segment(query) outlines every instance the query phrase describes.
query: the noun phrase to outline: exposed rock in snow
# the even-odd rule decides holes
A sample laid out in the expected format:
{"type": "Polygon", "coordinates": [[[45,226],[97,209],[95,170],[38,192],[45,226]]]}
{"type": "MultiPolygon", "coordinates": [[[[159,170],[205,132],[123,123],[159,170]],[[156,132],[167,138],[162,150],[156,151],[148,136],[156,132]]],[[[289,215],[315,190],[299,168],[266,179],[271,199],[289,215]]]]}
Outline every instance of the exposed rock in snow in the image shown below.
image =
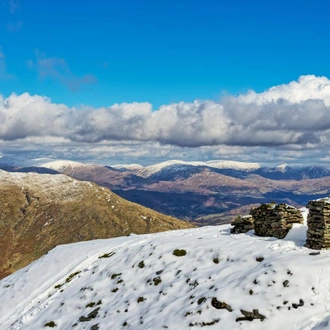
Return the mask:
{"type": "Polygon", "coordinates": [[[208,329],[262,329],[276,330],[280,329],[313,330],[328,329],[330,301],[329,263],[330,251],[324,251],[314,256],[303,244],[306,226],[295,224],[284,240],[258,237],[251,232],[232,236],[228,225],[176,231],[149,235],[138,235],[59,246],[43,257],[27,267],[0,281],[0,293],[2,300],[0,307],[0,330],[44,329],[45,324],[55,324],[58,329],[90,329],[94,326],[100,329],[122,329],[143,330],[166,329],[198,329],[204,327],[208,329]]]}

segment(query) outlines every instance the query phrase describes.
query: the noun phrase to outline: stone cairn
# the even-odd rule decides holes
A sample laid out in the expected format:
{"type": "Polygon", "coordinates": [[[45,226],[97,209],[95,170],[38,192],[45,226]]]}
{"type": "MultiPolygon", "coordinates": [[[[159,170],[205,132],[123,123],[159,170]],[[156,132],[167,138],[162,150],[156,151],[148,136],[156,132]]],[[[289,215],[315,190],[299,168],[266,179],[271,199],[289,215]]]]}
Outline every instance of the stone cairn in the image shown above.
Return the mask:
{"type": "Polygon", "coordinates": [[[236,217],[232,223],[232,225],[235,227],[231,228],[231,233],[234,234],[245,233],[249,231],[254,229],[254,220],[252,216],[250,215],[246,215],[242,216],[240,215],[236,217]]]}
{"type": "Polygon", "coordinates": [[[250,213],[254,219],[254,224],[255,234],[259,236],[274,237],[281,239],[284,238],[292,227],[294,223],[303,224],[303,217],[301,211],[292,206],[283,203],[279,204],[271,203],[269,204],[261,204],[261,206],[256,208],[252,208],[250,213]]]}
{"type": "Polygon", "coordinates": [[[311,201],[307,204],[307,208],[309,208],[308,221],[308,227],[306,244],[305,246],[311,249],[326,249],[330,248],[330,198],[324,198],[320,199],[311,201]]]}

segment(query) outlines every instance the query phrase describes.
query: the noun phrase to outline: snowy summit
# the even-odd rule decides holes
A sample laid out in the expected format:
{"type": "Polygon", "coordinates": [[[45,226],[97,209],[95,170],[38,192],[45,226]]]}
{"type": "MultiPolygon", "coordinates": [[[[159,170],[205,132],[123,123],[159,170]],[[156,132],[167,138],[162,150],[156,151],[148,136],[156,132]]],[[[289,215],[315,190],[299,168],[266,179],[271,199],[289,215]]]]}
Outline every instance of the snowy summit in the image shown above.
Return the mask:
{"type": "Polygon", "coordinates": [[[1,281],[0,290],[2,301],[0,308],[0,329],[46,329],[50,327],[57,329],[129,329],[133,330],[178,329],[271,329],[275,330],[282,329],[328,329],[330,301],[329,263],[330,251],[315,252],[304,247],[306,226],[296,224],[284,240],[256,237],[252,231],[246,234],[230,235],[230,225],[224,225],[146,235],[124,237],[58,246],[42,258],[1,281]]]}

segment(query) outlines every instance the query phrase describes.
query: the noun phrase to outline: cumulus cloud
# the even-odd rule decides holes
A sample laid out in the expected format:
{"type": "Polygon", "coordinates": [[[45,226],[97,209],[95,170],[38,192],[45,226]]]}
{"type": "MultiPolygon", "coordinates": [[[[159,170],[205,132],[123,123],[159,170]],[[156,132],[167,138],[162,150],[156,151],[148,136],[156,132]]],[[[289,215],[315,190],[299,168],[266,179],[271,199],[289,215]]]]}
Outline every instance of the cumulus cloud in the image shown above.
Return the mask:
{"type": "Polygon", "coordinates": [[[46,54],[36,51],[36,61],[28,60],[27,65],[29,69],[36,69],[40,78],[45,79],[49,78],[56,82],[66,85],[70,90],[75,91],[79,90],[83,85],[93,84],[97,81],[96,77],[90,74],[87,74],[80,76],[77,75],[72,72],[69,65],[65,60],[61,58],[51,57],[47,57],[46,54]]]}
{"type": "MultiPolygon", "coordinates": [[[[13,143],[18,140],[26,141],[33,138],[49,138],[64,139],[66,147],[75,145],[76,153],[82,145],[85,153],[87,148],[90,154],[114,153],[119,144],[128,143],[122,150],[121,156],[128,155],[153,156],[145,150],[152,150],[162,158],[161,150],[174,154],[175,149],[178,156],[185,153],[194,154],[193,147],[200,152],[203,148],[205,158],[214,156],[239,154],[242,150],[247,156],[248,150],[268,156],[259,148],[272,147],[287,150],[284,158],[290,159],[294,155],[301,157],[302,150],[326,150],[330,143],[330,81],[326,77],[302,76],[298,80],[285,85],[275,86],[262,93],[251,91],[243,95],[225,97],[220,102],[206,101],[183,102],[161,106],[158,110],[152,112],[152,105],[148,103],[129,103],[116,104],[109,107],[80,109],[70,108],[65,105],[52,103],[50,99],[40,96],[32,96],[27,93],[20,95],[13,94],[7,98],[0,98],[0,140],[13,143]],[[181,148],[190,146],[190,151],[181,148]],[[114,148],[108,145],[115,143],[114,148]],[[144,148],[148,145],[149,149],[144,148]]],[[[67,67],[62,60],[44,58],[39,70],[43,74],[57,76],[57,66],[67,67]]]]}

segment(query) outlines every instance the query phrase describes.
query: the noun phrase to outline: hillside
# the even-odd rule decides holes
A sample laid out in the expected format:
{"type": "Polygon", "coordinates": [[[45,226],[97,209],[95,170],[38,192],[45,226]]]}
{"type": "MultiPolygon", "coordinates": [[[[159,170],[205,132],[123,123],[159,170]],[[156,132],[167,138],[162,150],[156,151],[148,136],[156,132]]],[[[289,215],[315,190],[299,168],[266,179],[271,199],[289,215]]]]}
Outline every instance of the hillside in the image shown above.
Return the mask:
{"type": "Polygon", "coordinates": [[[230,235],[228,224],[222,226],[174,231],[149,235],[123,237],[105,240],[100,240],[59,246],[37,261],[0,282],[0,293],[2,300],[0,307],[0,329],[6,330],[31,329],[48,329],[51,325],[56,329],[130,329],[135,330],[176,329],[271,329],[319,330],[328,328],[330,302],[329,263],[330,251],[322,251],[318,254],[304,247],[307,226],[295,225],[284,240],[254,236],[252,231],[246,234],[230,235]]]}
{"type": "Polygon", "coordinates": [[[78,181],[64,175],[57,175],[26,173],[10,173],[0,170],[0,197],[1,201],[0,218],[0,278],[5,276],[28,264],[59,244],[102,238],[116,237],[133,233],[137,234],[158,232],[167,230],[192,227],[191,224],[160,214],[152,210],[125,200],[105,188],[89,182],[78,181]]]}

